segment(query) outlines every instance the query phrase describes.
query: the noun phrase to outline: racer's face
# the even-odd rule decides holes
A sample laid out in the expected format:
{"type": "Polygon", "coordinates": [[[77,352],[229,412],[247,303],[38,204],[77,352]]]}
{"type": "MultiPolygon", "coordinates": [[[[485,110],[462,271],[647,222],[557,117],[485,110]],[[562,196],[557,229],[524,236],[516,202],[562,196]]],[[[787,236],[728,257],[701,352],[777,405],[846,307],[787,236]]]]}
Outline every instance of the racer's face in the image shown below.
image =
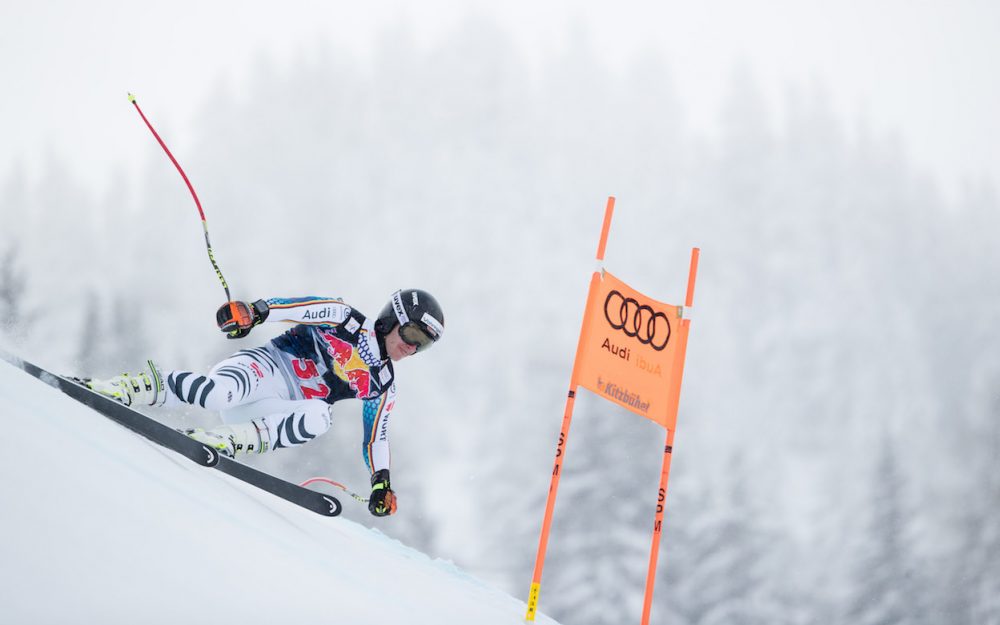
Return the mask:
{"type": "Polygon", "coordinates": [[[417,350],[416,346],[411,345],[402,340],[399,334],[400,325],[396,325],[391,332],[386,335],[385,342],[389,358],[393,361],[398,361],[414,354],[417,350]]]}

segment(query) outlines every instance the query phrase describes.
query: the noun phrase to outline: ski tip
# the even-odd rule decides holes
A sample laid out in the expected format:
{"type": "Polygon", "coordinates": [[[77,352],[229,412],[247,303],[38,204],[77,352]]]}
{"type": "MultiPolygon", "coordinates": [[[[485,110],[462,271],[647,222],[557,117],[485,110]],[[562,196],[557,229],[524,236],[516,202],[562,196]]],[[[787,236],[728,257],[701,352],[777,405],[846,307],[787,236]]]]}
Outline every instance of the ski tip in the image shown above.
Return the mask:
{"type": "Polygon", "coordinates": [[[18,357],[1,349],[0,350],[0,359],[4,360],[13,366],[14,366],[23,370],[25,367],[25,361],[18,357]]]}

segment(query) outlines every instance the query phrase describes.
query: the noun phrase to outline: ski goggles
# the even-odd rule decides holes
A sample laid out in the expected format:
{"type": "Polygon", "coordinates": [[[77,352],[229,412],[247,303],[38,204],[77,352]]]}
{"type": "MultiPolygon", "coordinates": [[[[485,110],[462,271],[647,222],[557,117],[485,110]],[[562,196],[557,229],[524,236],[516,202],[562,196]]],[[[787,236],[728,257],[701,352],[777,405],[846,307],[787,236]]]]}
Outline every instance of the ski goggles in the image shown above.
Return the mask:
{"type": "Polygon", "coordinates": [[[399,335],[403,342],[416,348],[417,353],[433,345],[436,339],[432,338],[420,325],[411,321],[401,325],[399,328],[399,335]]]}

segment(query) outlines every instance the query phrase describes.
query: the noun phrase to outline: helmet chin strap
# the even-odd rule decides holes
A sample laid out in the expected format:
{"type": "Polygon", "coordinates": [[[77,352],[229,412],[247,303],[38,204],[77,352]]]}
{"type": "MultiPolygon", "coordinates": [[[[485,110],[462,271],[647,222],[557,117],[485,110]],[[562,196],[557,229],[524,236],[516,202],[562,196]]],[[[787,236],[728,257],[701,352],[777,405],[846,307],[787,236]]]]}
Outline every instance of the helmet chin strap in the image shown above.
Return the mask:
{"type": "Polygon", "coordinates": [[[379,351],[383,360],[390,360],[386,343],[386,336],[397,326],[394,326],[385,333],[376,330],[375,335],[379,351]]]}

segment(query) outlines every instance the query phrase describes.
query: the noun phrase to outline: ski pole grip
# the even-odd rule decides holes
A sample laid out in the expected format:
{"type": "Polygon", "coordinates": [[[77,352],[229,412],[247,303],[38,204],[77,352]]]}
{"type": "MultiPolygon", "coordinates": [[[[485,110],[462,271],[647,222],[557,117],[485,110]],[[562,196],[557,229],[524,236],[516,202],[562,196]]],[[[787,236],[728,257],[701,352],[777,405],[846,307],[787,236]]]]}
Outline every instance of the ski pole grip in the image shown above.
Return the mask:
{"type": "Polygon", "coordinates": [[[222,331],[227,333],[250,328],[253,324],[253,312],[246,303],[238,301],[230,301],[220,307],[217,312],[217,324],[222,331]]]}

